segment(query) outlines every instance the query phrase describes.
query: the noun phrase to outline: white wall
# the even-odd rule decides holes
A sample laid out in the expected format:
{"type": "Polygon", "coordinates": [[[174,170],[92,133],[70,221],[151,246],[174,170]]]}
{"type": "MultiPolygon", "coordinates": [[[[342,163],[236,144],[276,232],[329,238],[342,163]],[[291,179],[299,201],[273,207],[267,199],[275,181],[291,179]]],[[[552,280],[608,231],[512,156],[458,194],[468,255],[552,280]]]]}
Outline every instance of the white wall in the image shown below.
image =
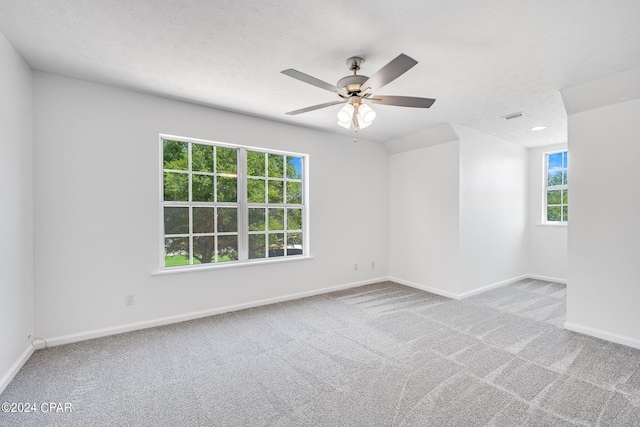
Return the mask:
{"type": "Polygon", "coordinates": [[[388,276],[388,155],[382,145],[335,135],[48,74],[35,72],[35,146],[36,332],[49,338],[180,315],[384,277],[388,276]],[[161,275],[151,275],[158,269],[159,219],[159,133],[164,133],[310,154],[311,260],[161,275]],[[136,305],[124,307],[125,293],[135,293],[136,305]],[[355,272],[354,263],[361,263],[361,268],[355,272]],[[374,261],[377,269],[369,268],[374,261]]]}
{"type": "Polygon", "coordinates": [[[455,298],[464,297],[485,287],[516,279],[526,274],[527,260],[527,149],[463,126],[453,125],[458,140],[416,150],[392,154],[390,162],[390,276],[396,281],[455,298]]]}
{"type": "Polygon", "coordinates": [[[442,294],[454,296],[458,291],[460,270],[459,257],[459,160],[460,146],[458,140],[447,143],[393,155],[390,160],[389,176],[390,200],[390,245],[389,254],[390,276],[399,282],[432,289],[442,294]]]}
{"type": "Polygon", "coordinates": [[[32,157],[33,95],[31,70],[15,51],[2,34],[0,34],[0,128],[3,132],[0,141],[1,164],[0,169],[0,181],[2,185],[2,202],[0,206],[0,234],[2,241],[0,248],[0,257],[2,264],[0,271],[0,325],[2,329],[0,336],[0,393],[12,377],[14,364],[19,363],[25,353],[31,346],[27,336],[33,333],[33,206],[32,157]]]}
{"type": "Polygon", "coordinates": [[[528,233],[529,239],[528,260],[528,273],[532,276],[563,282],[567,281],[567,225],[546,225],[542,223],[544,216],[544,192],[546,176],[544,153],[563,150],[567,150],[567,144],[556,144],[547,146],[528,149],[529,160],[528,165],[529,174],[528,179],[529,190],[528,203],[528,233]]]}
{"type": "Polygon", "coordinates": [[[567,328],[634,346],[640,348],[640,169],[638,165],[640,154],[640,98],[571,114],[568,121],[568,143],[570,154],[569,172],[571,189],[570,222],[568,233],[569,265],[568,277],[567,328]]]}
{"type": "Polygon", "coordinates": [[[494,137],[464,126],[454,125],[454,129],[460,138],[460,242],[461,272],[460,293],[464,294],[488,286],[518,278],[527,273],[527,150],[514,144],[494,137]]]}

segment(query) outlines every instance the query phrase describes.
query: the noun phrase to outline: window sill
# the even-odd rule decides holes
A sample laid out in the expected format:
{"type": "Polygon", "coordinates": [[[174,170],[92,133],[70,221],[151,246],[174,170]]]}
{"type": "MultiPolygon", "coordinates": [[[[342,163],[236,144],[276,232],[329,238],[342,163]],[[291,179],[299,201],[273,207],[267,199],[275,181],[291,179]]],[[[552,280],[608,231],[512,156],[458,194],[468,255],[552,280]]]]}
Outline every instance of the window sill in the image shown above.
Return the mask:
{"type": "Polygon", "coordinates": [[[566,222],[541,222],[543,223],[539,223],[536,225],[542,226],[561,227],[567,227],[568,223],[566,222]]]}
{"type": "Polygon", "coordinates": [[[152,276],[180,273],[202,271],[232,268],[244,267],[256,265],[265,265],[299,261],[314,259],[313,256],[294,256],[292,257],[286,257],[275,259],[264,260],[266,259],[247,261],[240,263],[222,263],[210,265],[203,265],[183,267],[164,268],[151,273],[152,276]]]}

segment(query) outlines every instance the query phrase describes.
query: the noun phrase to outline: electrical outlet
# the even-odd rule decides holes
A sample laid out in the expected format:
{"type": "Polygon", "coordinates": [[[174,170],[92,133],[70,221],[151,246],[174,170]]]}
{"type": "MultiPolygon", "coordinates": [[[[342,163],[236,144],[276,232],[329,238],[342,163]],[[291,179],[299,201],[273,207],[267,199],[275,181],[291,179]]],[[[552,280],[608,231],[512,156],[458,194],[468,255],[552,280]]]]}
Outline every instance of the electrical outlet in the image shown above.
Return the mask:
{"type": "Polygon", "coordinates": [[[126,294],[125,297],[125,306],[131,306],[135,304],[135,295],[133,294],[126,294]]]}
{"type": "Polygon", "coordinates": [[[358,265],[356,262],[355,266],[354,271],[358,271],[358,265]]]}
{"type": "Polygon", "coordinates": [[[375,269],[375,263],[373,260],[371,263],[371,269],[375,269]]]}

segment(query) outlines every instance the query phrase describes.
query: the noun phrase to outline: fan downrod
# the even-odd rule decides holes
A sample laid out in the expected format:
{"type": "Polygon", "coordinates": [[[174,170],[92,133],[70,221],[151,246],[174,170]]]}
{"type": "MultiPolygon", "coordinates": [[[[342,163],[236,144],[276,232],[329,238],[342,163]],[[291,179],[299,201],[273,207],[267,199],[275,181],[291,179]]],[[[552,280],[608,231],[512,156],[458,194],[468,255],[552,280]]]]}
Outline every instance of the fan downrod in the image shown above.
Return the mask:
{"type": "Polygon", "coordinates": [[[347,59],[346,64],[349,70],[353,72],[353,74],[342,78],[337,82],[336,86],[343,89],[347,92],[346,94],[338,93],[340,97],[347,99],[360,93],[361,85],[368,80],[368,77],[363,75],[358,75],[357,73],[364,61],[364,59],[360,57],[355,56],[347,59]]]}

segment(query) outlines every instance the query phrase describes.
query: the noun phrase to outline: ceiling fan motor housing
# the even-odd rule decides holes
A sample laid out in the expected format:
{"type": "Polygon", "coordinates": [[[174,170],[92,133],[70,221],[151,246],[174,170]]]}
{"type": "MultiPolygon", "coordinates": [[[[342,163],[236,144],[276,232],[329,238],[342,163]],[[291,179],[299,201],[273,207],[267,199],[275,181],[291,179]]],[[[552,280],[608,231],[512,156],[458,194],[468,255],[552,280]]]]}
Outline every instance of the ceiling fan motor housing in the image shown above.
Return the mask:
{"type": "MultiPolygon", "coordinates": [[[[367,81],[369,77],[361,75],[351,75],[343,78],[338,81],[336,85],[339,88],[343,88],[350,94],[355,94],[359,93],[361,89],[361,85],[367,81]]],[[[338,94],[344,98],[350,97],[340,94],[338,94]]]]}

